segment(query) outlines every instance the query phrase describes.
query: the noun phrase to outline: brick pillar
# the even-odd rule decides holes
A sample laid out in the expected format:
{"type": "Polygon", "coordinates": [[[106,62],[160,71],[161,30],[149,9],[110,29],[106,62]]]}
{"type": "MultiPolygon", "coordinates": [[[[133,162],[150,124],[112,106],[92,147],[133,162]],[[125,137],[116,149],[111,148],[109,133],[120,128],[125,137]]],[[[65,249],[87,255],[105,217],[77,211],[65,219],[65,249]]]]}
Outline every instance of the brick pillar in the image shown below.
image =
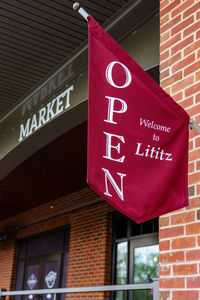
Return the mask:
{"type": "Polygon", "coordinates": [[[16,262],[15,264],[17,249],[18,244],[16,241],[16,236],[11,236],[5,241],[0,243],[0,288],[3,288],[9,290],[7,291],[14,289],[15,280],[16,272],[16,262]]]}
{"type": "MultiPolygon", "coordinates": [[[[108,212],[109,208],[105,200],[103,203],[83,209],[74,212],[70,226],[70,244],[69,251],[68,274],[67,286],[70,287],[91,286],[106,285],[110,284],[111,262],[111,226],[112,221],[111,216],[108,212]]],[[[99,293],[69,294],[69,299],[96,299],[101,300],[109,299],[109,293],[98,292],[99,293]]]]}
{"type": "MultiPolygon", "coordinates": [[[[160,223],[160,300],[200,300],[200,294],[200,207],[200,138],[193,129],[190,133],[189,152],[189,207],[161,217],[160,223]]],[[[160,73],[161,85],[188,113],[192,117],[200,124],[200,0],[160,0],[160,73]]]]}

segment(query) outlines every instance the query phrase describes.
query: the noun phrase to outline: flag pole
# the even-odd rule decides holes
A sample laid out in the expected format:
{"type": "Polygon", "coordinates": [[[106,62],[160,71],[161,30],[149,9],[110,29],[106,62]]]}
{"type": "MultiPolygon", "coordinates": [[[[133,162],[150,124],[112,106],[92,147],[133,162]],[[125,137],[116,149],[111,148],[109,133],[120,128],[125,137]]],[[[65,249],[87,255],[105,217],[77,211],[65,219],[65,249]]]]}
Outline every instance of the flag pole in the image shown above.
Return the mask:
{"type": "Polygon", "coordinates": [[[73,8],[76,12],[80,13],[83,18],[87,21],[87,17],[90,15],[81,7],[80,3],[76,2],[73,4],[73,8]]]}
{"type": "Polygon", "coordinates": [[[190,119],[189,122],[190,129],[194,129],[199,135],[200,133],[200,126],[193,120],[195,119],[190,119]]]}
{"type": "MultiPolygon", "coordinates": [[[[73,6],[74,11],[78,12],[87,22],[87,18],[89,14],[81,7],[80,3],[76,2],[73,5],[73,6]]],[[[199,135],[200,133],[200,126],[193,120],[195,119],[190,119],[189,122],[189,127],[190,129],[194,129],[199,135]]]]}

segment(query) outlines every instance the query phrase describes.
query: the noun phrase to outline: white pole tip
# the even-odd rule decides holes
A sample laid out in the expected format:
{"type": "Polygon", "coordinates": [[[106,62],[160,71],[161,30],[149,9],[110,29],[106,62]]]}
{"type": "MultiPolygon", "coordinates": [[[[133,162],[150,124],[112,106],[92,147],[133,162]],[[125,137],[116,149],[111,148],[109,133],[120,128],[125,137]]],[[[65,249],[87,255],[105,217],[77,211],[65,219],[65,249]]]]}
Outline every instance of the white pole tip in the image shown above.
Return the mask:
{"type": "Polygon", "coordinates": [[[81,5],[77,2],[76,1],[73,5],[73,9],[76,11],[78,11],[80,9],[81,5]]]}

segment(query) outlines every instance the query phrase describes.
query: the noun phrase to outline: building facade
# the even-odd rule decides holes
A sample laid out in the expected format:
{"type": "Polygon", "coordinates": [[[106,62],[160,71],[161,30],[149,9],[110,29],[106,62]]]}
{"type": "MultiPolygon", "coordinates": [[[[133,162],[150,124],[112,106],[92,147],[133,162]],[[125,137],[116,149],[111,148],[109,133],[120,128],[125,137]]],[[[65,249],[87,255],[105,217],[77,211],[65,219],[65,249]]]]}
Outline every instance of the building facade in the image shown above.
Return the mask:
{"type": "MultiPolygon", "coordinates": [[[[5,84],[2,93],[2,111],[9,104],[3,93],[7,92],[10,98],[19,94],[17,103],[13,102],[1,116],[0,127],[0,202],[2,207],[0,214],[0,287],[9,290],[30,290],[30,295],[26,299],[34,299],[31,290],[48,288],[50,292],[42,298],[52,299],[51,288],[66,287],[98,286],[114,284],[149,283],[159,275],[159,286],[160,300],[200,300],[200,137],[194,130],[190,130],[189,151],[189,206],[185,208],[146,222],[138,224],[119,213],[89,187],[86,183],[87,121],[87,42],[78,44],[65,23],[62,9],[66,9],[67,17],[73,26],[80,41],[87,29],[82,19],[74,13],[68,10],[72,2],[50,1],[46,5],[31,0],[32,16],[25,3],[5,3],[0,6],[4,15],[3,24],[16,12],[15,23],[11,22],[5,26],[3,33],[10,37],[13,44],[6,43],[15,53],[19,62],[11,71],[19,76],[15,81],[4,81],[8,78],[12,78],[8,71],[13,58],[9,51],[4,55],[5,65],[0,72],[5,84]],[[29,63],[33,68],[28,76],[25,71],[27,66],[25,59],[21,58],[29,47],[26,43],[30,43],[30,51],[35,51],[36,44],[39,49],[45,49],[45,45],[37,38],[36,29],[41,30],[46,44],[49,37],[43,26],[49,26],[51,35],[47,53],[40,50],[36,54],[28,52],[29,63]],[[62,41],[65,28],[70,41],[78,45],[64,60],[60,53],[65,50],[62,41]],[[38,71],[47,69],[35,86],[31,81],[38,71]],[[16,42],[11,32],[16,36],[21,33],[23,37],[21,44],[16,42]],[[56,34],[48,23],[48,15],[57,30],[56,34]],[[38,11],[40,11],[44,21],[41,26],[38,11]],[[32,31],[32,42],[25,34],[32,31]],[[56,59],[52,48],[57,44],[56,59]],[[24,29],[25,19],[28,20],[24,29]],[[59,54],[61,60],[57,61],[59,54]]],[[[100,2],[94,1],[82,3],[123,47],[188,113],[196,122],[200,124],[200,0],[172,0],[150,1],[142,0],[138,1],[104,1],[100,2]]],[[[68,294],[66,299],[82,299],[153,300],[152,290],[135,291],[110,293],[104,292],[68,294]]]]}
{"type": "MultiPolygon", "coordinates": [[[[199,140],[199,136],[194,130],[190,131],[189,150],[189,207],[160,218],[159,244],[160,248],[160,299],[199,299],[199,256],[200,252],[199,245],[199,188],[200,177],[199,166],[199,140]]],[[[160,1],[160,79],[161,85],[188,113],[198,124],[200,120],[199,107],[199,69],[200,65],[199,60],[199,41],[200,25],[199,21],[200,11],[200,5],[199,1],[160,1]]]]}

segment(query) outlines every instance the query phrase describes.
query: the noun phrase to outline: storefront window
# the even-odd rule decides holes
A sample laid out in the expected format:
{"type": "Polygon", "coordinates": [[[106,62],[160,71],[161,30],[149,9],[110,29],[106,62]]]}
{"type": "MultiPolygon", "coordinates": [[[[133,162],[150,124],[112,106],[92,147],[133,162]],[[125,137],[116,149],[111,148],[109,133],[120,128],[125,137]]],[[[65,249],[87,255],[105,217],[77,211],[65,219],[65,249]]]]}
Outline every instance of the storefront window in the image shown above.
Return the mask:
{"type": "MultiPolygon", "coordinates": [[[[151,283],[153,278],[158,277],[159,261],[158,229],[158,218],[139,224],[138,224],[121,214],[116,214],[114,221],[114,247],[113,254],[115,263],[113,267],[113,283],[121,285],[131,283],[138,284],[151,283]]],[[[133,291],[119,291],[112,295],[112,299],[117,300],[153,300],[153,295],[151,290],[137,290],[133,291]]]]}
{"type": "Polygon", "coordinates": [[[122,242],[117,245],[117,259],[116,276],[116,283],[119,284],[126,284],[127,282],[127,242],[122,242]]]}
{"type": "MultiPolygon", "coordinates": [[[[127,242],[122,242],[117,244],[117,253],[116,272],[116,284],[120,284],[119,285],[128,283],[127,282],[127,266],[128,246],[128,242],[126,241],[127,242]]],[[[116,293],[116,299],[119,300],[125,300],[126,298],[126,292],[125,292],[120,291],[116,293]]]]}
{"type": "Polygon", "coordinates": [[[158,276],[158,263],[159,251],[159,247],[158,245],[154,245],[152,246],[151,246],[135,248],[134,253],[134,269],[133,267],[134,273],[134,283],[147,283],[153,278],[158,276]]]}

